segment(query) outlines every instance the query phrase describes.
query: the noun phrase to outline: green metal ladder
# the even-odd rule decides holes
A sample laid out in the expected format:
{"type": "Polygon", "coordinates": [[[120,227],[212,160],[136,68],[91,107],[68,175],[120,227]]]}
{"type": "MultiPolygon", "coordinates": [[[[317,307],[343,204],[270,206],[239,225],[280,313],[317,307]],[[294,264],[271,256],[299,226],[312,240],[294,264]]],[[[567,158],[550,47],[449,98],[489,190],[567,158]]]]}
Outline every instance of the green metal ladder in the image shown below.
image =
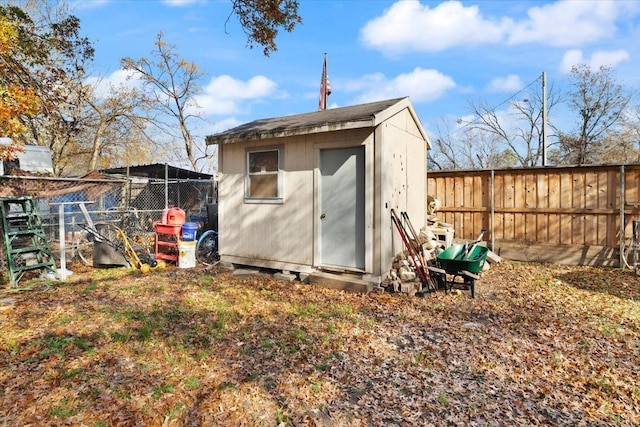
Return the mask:
{"type": "Polygon", "coordinates": [[[5,256],[9,274],[10,283],[12,287],[17,287],[19,281],[25,272],[38,269],[46,269],[55,270],[55,261],[47,240],[38,211],[36,202],[31,197],[5,197],[0,199],[0,214],[2,218],[2,228],[5,256]]]}

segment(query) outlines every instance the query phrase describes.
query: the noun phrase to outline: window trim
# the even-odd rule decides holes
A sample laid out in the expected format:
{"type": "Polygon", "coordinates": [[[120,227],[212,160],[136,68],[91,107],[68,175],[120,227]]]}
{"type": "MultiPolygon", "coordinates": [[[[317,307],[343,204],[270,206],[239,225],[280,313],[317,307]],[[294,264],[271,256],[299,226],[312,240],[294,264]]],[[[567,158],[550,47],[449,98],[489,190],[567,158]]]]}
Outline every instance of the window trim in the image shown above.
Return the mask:
{"type": "Polygon", "coordinates": [[[245,172],[244,199],[245,203],[278,204],[284,203],[284,184],[283,155],[284,153],[283,146],[279,145],[280,146],[254,147],[245,148],[245,172]],[[273,151],[277,152],[278,158],[278,170],[276,174],[277,184],[277,197],[252,197],[249,195],[250,175],[250,156],[252,153],[269,152],[273,152],[273,151]]]}

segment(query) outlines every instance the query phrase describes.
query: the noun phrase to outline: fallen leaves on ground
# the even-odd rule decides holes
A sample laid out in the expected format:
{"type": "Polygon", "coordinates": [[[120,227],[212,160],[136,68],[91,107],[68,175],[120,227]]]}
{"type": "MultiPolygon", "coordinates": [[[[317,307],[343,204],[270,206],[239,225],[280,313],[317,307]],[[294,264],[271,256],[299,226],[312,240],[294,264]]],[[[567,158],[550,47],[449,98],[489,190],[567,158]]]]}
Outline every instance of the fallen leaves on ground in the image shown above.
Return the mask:
{"type": "Polygon", "coordinates": [[[440,292],[423,297],[384,293],[356,294],[274,279],[271,275],[237,276],[200,269],[169,269],[145,275],[123,269],[91,270],[75,274],[66,282],[55,282],[23,292],[0,291],[0,296],[10,296],[13,305],[0,311],[0,425],[172,426],[232,425],[393,426],[631,425],[640,425],[640,280],[627,270],[502,262],[485,273],[476,284],[476,295],[440,292]]]}

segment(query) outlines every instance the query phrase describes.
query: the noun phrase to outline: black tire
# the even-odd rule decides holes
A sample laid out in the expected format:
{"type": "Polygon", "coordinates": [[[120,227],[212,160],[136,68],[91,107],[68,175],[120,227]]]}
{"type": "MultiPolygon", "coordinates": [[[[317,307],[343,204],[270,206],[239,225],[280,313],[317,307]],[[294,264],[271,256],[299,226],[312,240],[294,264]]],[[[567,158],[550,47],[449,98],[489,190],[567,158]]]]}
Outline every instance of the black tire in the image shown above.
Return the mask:
{"type": "Polygon", "coordinates": [[[218,247],[218,233],[213,230],[208,230],[201,235],[197,242],[196,251],[196,259],[200,262],[206,264],[210,264],[215,262],[219,260],[218,247]]]}

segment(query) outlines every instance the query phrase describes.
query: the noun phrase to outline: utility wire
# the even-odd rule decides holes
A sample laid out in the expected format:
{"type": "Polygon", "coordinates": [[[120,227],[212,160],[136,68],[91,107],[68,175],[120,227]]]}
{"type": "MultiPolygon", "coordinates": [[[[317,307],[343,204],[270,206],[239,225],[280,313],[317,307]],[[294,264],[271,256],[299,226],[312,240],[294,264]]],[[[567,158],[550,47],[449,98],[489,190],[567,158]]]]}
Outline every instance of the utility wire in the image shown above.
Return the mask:
{"type": "MultiPolygon", "coordinates": [[[[515,98],[531,86],[539,81],[543,77],[540,76],[523,88],[517,92],[491,108],[488,111],[495,113],[496,109],[515,98]]],[[[462,126],[456,129],[445,136],[446,139],[453,134],[475,124],[479,123],[481,120],[481,116],[473,121],[467,122],[462,126]]]]}

